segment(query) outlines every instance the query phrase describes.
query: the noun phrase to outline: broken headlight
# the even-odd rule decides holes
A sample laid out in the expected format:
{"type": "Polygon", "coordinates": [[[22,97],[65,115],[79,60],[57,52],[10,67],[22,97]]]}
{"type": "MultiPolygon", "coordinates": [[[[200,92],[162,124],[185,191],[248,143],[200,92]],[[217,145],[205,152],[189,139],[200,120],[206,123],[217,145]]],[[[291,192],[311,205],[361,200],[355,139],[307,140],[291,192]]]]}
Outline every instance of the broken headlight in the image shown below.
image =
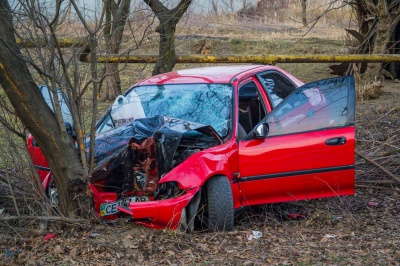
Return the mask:
{"type": "Polygon", "coordinates": [[[176,182],[167,182],[165,183],[160,183],[158,187],[154,193],[154,199],[156,200],[160,200],[173,198],[183,194],[184,191],[180,189],[178,183],[176,182]]]}

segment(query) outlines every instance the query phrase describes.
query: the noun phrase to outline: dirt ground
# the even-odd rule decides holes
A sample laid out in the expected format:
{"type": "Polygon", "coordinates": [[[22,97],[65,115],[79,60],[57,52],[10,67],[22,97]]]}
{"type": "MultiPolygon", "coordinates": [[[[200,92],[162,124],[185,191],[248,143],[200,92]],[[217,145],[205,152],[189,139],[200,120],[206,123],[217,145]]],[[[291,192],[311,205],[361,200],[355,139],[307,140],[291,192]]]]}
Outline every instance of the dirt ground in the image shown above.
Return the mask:
{"type": "Polygon", "coordinates": [[[196,232],[191,234],[167,230],[152,230],[133,224],[121,218],[115,225],[96,225],[88,229],[72,227],[53,226],[50,232],[29,232],[17,234],[5,234],[0,232],[0,265],[209,265],[400,265],[400,185],[390,174],[400,177],[399,153],[400,133],[400,83],[385,81],[382,97],[374,100],[359,102],[356,109],[357,121],[357,150],[361,155],[356,156],[357,185],[355,195],[347,197],[269,205],[251,208],[236,218],[234,231],[226,233],[214,233],[196,232]],[[44,240],[49,233],[56,234],[54,238],[44,240]]]}

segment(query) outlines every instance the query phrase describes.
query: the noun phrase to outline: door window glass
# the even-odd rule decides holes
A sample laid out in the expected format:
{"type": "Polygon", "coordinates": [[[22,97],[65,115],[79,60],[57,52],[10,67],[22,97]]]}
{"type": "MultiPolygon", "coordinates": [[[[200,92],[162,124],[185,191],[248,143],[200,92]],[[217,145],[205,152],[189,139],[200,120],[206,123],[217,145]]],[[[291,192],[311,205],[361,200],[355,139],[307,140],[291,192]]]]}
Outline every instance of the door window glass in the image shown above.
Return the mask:
{"type": "Polygon", "coordinates": [[[352,76],[332,79],[324,80],[302,86],[293,93],[266,117],[263,121],[268,123],[269,127],[269,136],[316,130],[326,128],[339,127],[347,125],[354,122],[354,95],[350,92],[354,92],[354,80],[352,76]]]}
{"type": "Polygon", "coordinates": [[[257,76],[264,88],[267,93],[268,97],[269,97],[273,107],[277,106],[281,101],[287,97],[290,93],[296,89],[296,86],[287,78],[281,74],[277,72],[268,72],[257,76]]]}
{"type": "Polygon", "coordinates": [[[265,106],[256,84],[252,81],[246,83],[239,88],[239,123],[246,133],[246,134],[250,132],[256,124],[257,124],[264,118],[266,114],[265,110],[265,106]]]}

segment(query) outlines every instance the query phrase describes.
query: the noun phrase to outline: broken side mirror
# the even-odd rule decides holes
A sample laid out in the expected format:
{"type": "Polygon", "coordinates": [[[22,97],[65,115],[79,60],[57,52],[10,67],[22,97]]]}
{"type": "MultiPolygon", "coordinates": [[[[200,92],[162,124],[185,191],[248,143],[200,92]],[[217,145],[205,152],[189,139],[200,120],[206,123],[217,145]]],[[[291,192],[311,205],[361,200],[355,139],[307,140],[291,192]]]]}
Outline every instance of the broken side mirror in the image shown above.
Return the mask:
{"type": "Polygon", "coordinates": [[[269,132],[269,125],[266,123],[258,123],[254,129],[253,134],[254,138],[258,138],[256,139],[262,138],[266,138],[269,132]]]}

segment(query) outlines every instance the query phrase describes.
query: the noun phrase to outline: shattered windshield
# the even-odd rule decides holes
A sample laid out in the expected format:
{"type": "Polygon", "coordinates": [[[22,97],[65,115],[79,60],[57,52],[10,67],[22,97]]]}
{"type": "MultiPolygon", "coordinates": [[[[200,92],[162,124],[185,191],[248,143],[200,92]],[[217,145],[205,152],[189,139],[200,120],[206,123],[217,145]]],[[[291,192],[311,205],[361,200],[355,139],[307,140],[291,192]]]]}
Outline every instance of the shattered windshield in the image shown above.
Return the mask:
{"type": "Polygon", "coordinates": [[[111,109],[111,117],[106,118],[98,128],[97,133],[103,132],[112,128],[131,122],[136,119],[143,118],[148,118],[160,115],[171,117],[212,126],[220,136],[226,136],[229,131],[232,104],[233,90],[231,84],[172,84],[170,85],[162,85],[140,86],[133,89],[124,96],[119,96],[116,100],[111,109]]]}

